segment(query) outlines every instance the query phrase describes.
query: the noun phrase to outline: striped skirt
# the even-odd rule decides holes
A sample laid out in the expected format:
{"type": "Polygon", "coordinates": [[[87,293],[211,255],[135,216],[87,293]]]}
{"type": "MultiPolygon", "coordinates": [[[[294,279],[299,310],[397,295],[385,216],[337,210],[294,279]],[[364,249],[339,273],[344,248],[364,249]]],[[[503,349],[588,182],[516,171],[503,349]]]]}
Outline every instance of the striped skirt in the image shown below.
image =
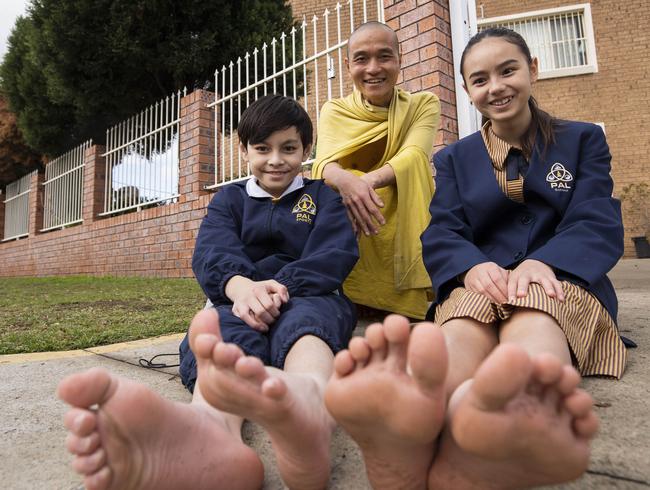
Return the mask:
{"type": "Polygon", "coordinates": [[[584,376],[596,375],[620,378],[625,368],[627,356],[626,348],[620,338],[616,324],[601,303],[591,293],[576,285],[563,280],[562,284],[566,300],[562,303],[547,296],[541,285],[534,283],[530,283],[528,296],[503,304],[496,304],[481,294],[469,291],[463,287],[456,288],[444,302],[437,306],[434,319],[440,326],[451,319],[467,317],[483,323],[493,324],[509,318],[517,306],[545,312],[555,319],[565,334],[579,372],[584,376]]]}

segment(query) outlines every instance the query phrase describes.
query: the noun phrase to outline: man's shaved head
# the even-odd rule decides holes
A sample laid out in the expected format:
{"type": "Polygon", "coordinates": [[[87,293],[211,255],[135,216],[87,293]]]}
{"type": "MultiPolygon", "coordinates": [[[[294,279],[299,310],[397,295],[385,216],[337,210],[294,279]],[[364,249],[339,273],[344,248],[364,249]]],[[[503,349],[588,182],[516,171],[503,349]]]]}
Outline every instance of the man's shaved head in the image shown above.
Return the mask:
{"type": "Polygon", "coordinates": [[[350,47],[354,40],[365,33],[369,32],[370,30],[381,29],[390,34],[392,45],[394,48],[397,55],[399,52],[399,42],[396,34],[394,30],[387,25],[383,23],[376,21],[369,21],[358,26],[352,33],[349,38],[347,46],[347,52],[348,58],[350,55],[350,47]]]}

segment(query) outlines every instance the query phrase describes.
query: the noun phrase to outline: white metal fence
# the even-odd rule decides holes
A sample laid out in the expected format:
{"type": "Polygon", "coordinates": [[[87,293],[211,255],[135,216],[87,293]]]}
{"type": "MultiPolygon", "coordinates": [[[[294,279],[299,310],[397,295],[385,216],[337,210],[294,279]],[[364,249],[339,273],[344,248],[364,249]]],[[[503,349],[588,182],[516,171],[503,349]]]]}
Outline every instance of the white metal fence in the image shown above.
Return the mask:
{"type": "Polygon", "coordinates": [[[104,211],[101,215],[109,215],[133,209],[138,209],[154,204],[163,204],[178,201],[180,101],[182,96],[187,95],[185,90],[169,96],[136,115],[107,130],[106,135],[106,177],[104,211]]]}
{"type": "Polygon", "coordinates": [[[84,153],[92,145],[93,141],[89,140],[48,163],[45,170],[44,197],[43,231],[60,228],[81,222],[82,218],[83,188],[84,180],[84,153]]]}
{"type": "Polygon", "coordinates": [[[215,83],[216,99],[209,107],[214,107],[215,129],[215,183],[211,188],[250,177],[249,170],[242,160],[236,135],[236,127],[243,111],[251,102],[264,95],[278,93],[299,100],[316,123],[317,128],[321,104],[334,97],[343,97],[351,92],[353,86],[346,79],[344,67],[345,51],[350,33],[361,23],[373,20],[384,22],[383,2],[379,0],[348,0],[345,6],[338,2],[332,9],[325,9],[321,17],[314,15],[310,21],[304,18],[300,25],[262,45],[215,71],[215,83]]]}
{"type": "Polygon", "coordinates": [[[36,170],[11,183],[6,186],[5,214],[4,227],[4,237],[2,241],[6,241],[23,237],[28,236],[29,230],[29,196],[32,177],[39,171],[36,170]]]}

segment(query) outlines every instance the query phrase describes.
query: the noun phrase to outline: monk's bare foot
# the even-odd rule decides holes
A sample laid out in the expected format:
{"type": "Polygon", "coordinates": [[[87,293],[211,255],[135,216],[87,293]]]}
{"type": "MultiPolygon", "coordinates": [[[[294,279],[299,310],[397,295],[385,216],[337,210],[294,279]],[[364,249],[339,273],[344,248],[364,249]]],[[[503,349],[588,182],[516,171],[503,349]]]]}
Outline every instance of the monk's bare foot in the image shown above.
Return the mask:
{"type": "Polygon", "coordinates": [[[501,344],[486,360],[477,371],[474,379],[462,384],[451,397],[448,413],[450,430],[445,431],[429,480],[430,488],[481,488],[515,489],[566,482],[577,478],[587,470],[590,454],[590,441],[598,429],[598,420],[593,410],[593,400],[587,393],[579,389],[580,376],[572,367],[564,366],[553,355],[540,355],[531,360],[521,348],[512,344],[501,344]]]}
{"type": "Polygon", "coordinates": [[[93,490],[113,489],[117,490],[170,489],[188,488],[199,489],[228,488],[248,489],[260,488],[263,482],[263,466],[255,453],[231,435],[225,428],[221,419],[213,414],[210,407],[171,402],[162,398],[141,384],[113,376],[104,370],[95,368],[66,378],[58,385],[58,396],[71,406],[63,420],[69,432],[66,442],[67,449],[74,455],[73,468],[83,476],[86,488],[93,490]]]}
{"type": "MultiPolygon", "coordinates": [[[[330,443],[334,422],[325,409],[323,401],[324,382],[319,383],[315,377],[284,372],[273,368],[266,368],[259,359],[245,355],[236,345],[216,341],[214,335],[195,336],[190,328],[190,343],[197,359],[198,379],[201,393],[207,402],[220,410],[238,415],[263,427],[269,434],[280,473],[286,485],[292,489],[321,489],[327,486],[330,470],[330,443]]],[[[218,318],[214,314],[212,318],[205,316],[195,318],[192,327],[201,325],[203,331],[218,328],[218,318]],[[210,323],[212,327],[206,328],[205,323],[210,323]]]]}
{"type": "Polygon", "coordinates": [[[350,435],[361,448],[370,482],[374,489],[409,489],[426,488],[428,470],[435,452],[435,442],[443,424],[445,404],[444,382],[447,369],[447,355],[443,336],[438,327],[430,323],[418,324],[409,336],[409,324],[403,316],[389,315],[382,324],[373,324],[366,329],[365,339],[358,337],[352,339],[349,349],[338,354],[335,360],[335,372],[328,385],[325,396],[326,406],[335,419],[350,435]]]}

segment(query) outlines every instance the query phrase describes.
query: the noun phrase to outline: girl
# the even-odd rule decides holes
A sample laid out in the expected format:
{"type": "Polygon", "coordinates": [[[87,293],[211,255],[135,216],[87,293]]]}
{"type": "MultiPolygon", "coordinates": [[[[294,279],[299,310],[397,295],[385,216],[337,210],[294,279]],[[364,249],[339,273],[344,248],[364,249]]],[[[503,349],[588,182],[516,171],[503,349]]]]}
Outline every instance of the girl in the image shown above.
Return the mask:
{"type": "Polygon", "coordinates": [[[594,124],[558,120],[539,108],[531,93],[538,74],[538,60],[532,57],[523,37],[507,28],[489,28],[472,37],[463,53],[460,66],[466,92],[485,120],[482,129],[435,154],[436,192],[430,207],[431,223],[422,236],[424,261],[437,294],[428,316],[441,325],[451,355],[446,389],[449,396],[462,382],[472,377],[483,359],[500,343],[515,342],[532,357],[548,352],[570,366],[572,362],[582,375],[622,376],[627,356],[616,326],[617,298],[606,274],[623,254],[623,229],[619,201],[612,197],[613,184],[610,174],[610,155],[602,129],[594,124]]]}

